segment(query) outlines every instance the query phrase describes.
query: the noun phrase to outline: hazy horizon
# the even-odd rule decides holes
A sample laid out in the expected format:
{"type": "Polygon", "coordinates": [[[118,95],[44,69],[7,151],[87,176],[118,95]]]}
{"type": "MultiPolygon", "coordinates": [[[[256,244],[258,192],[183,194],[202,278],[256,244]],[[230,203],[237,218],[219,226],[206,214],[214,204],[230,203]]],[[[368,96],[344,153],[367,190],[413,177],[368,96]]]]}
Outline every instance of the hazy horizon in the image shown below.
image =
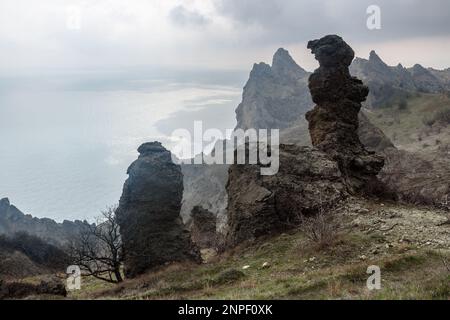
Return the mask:
{"type": "Polygon", "coordinates": [[[135,0],[124,3],[117,0],[99,0],[94,3],[72,0],[44,0],[37,3],[21,0],[5,0],[0,3],[0,132],[4,151],[0,156],[0,198],[7,197],[22,211],[38,217],[48,217],[59,221],[92,218],[107,206],[118,202],[128,166],[137,156],[136,148],[144,141],[160,140],[171,148],[170,133],[181,126],[190,129],[194,120],[203,120],[206,126],[225,130],[235,127],[235,110],[241,99],[242,88],[254,63],[264,62],[271,64],[273,54],[280,47],[287,49],[298,64],[308,71],[314,70],[317,63],[306,47],[307,41],[332,33],[341,35],[354,49],[357,57],[367,58],[372,49],[389,65],[401,63],[407,68],[415,64],[441,69],[450,68],[450,2],[442,0],[435,0],[424,3],[418,0],[378,1],[381,11],[381,30],[368,30],[366,26],[366,9],[372,1],[291,1],[185,0],[151,1],[135,0]]]}

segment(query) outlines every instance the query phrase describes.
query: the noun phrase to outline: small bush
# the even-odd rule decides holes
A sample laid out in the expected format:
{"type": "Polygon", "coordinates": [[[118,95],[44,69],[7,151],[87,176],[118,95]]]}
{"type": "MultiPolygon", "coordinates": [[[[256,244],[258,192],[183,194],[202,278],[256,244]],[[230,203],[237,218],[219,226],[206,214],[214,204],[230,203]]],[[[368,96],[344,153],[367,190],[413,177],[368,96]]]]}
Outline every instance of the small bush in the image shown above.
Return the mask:
{"type": "Polygon", "coordinates": [[[230,270],[226,270],[221,273],[214,279],[210,282],[215,285],[230,284],[242,279],[245,278],[245,274],[241,271],[234,269],[228,269],[230,270]]]}
{"type": "Polygon", "coordinates": [[[321,209],[317,214],[308,216],[301,216],[300,219],[301,223],[300,228],[305,234],[308,239],[313,242],[317,244],[320,249],[327,247],[331,245],[335,242],[338,235],[339,225],[336,219],[332,213],[328,213],[321,209]]]}

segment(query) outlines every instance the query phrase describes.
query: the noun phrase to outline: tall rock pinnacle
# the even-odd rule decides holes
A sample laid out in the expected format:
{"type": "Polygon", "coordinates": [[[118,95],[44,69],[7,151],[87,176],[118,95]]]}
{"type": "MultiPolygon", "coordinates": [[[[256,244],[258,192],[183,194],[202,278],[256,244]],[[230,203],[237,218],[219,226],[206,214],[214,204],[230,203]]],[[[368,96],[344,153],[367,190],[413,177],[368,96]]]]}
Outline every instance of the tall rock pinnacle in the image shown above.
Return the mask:
{"type": "Polygon", "coordinates": [[[384,164],[384,159],[372,152],[367,151],[358,138],[358,114],[361,108],[361,104],[366,98],[369,92],[368,88],[358,79],[350,75],[349,67],[354,57],[354,51],[342,38],[336,35],[329,35],[319,39],[308,42],[308,46],[321,66],[309,77],[309,87],[313,101],[316,105],[313,110],[309,111],[306,115],[309,125],[310,134],[313,145],[329,155],[338,162],[340,170],[344,175],[349,188],[356,192],[362,191],[368,182],[376,180],[376,176],[384,164]]]}
{"type": "Polygon", "coordinates": [[[132,163],[128,169],[129,177],[125,183],[117,212],[125,254],[125,271],[127,276],[132,277],[143,273],[149,269],[163,265],[168,262],[192,260],[200,263],[200,256],[198,250],[191,242],[189,232],[185,230],[180,215],[181,203],[183,191],[183,178],[180,166],[173,163],[170,152],[163,147],[159,142],[144,143],[138,148],[139,156],[137,160],[132,163]]]}

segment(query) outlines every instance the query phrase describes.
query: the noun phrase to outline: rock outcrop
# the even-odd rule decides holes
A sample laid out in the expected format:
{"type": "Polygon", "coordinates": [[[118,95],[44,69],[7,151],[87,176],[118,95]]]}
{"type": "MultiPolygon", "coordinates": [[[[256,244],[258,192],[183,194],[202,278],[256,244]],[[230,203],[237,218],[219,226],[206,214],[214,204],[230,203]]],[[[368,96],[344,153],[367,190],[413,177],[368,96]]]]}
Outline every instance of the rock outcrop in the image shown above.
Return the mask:
{"type": "Polygon", "coordinates": [[[12,236],[19,232],[25,232],[30,235],[36,236],[53,245],[60,247],[64,247],[82,230],[88,225],[86,221],[82,222],[77,220],[75,222],[64,220],[63,223],[58,223],[51,219],[45,218],[38,218],[22,213],[18,208],[11,204],[8,198],[4,198],[0,200],[0,235],[12,236]]]}
{"type": "Polygon", "coordinates": [[[450,72],[447,70],[436,70],[429,68],[425,68],[418,64],[410,68],[406,68],[399,64],[396,66],[388,66],[374,51],[370,51],[369,59],[355,58],[350,67],[350,73],[355,76],[364,81],[370,90],[366,105],[368,108],[388,107],[398,103],[400,101],[409,97],[413,94],[422,93],[438,93],[450,90],[450,82],[448,81],[450,72]]]}
{"type": "Polygon", "coordinates": [[[183,178],[180,166],[172,162],[171,153],[158,142],[142,144],[138,149],[139,155],[138,159],[131,164],[127,172],[129,176],[124,185],[117,212],[117,216],[120,227],[125,256],[125,272],[128,277],[134,277],[150,269],[175,261],[193,261],[200,262],[200,255],[198,250],[191,241],[189,232],[185,229],[180,216],[181,203],[183,191],[183,178]]]}
{"type": "MultiPolygon", "coordinates": [[[[254,65],[243,91],[243,98],[236,111],[237,129],[280,129],[280,142],[286,144],[311,145],[305,113],[314,106],[308,87],[308,79],[311,74],[299,66],[285,49],[279,48],[273,57],[272,65],[261,63],[254,65]]],[[[189,222],[191,213],[194,206],[199,205],[215,214],[217,218],[217,229],[220,234],[226,233],[227,214],[226,210],[228,198],[225,188],[228,177],[228,165],[181,165],[184,178],[184,190],[181,214],[185,222],[189,222]]],[[[364,113],[359,113],[360,124],[358,128],[358,133],[363,144],[371,150],[377,151],[393,145],[383,132],[370,123],[364,113]]],[[[372,57],[371,62],[376,58],[372,57]]]]}
{"type": "Polygon", "coordinates": [[[316,105],[313,110],[306,112],[306,118],[309,123],[309,130],[313,146],[328,154],[331,158],[338,162],[340,170],[344,174],[348,187],[354,192],[360,192],[366,186],[376,180],[376,176],[383,166],[384,162],[382,157],[366,149],[360,141],[357,133],[359,124],[358,115],[361,108],[361,102],[365,100],[369,92],[367,87],[357,78],[351,76],[348,69],[354,57],[354,50],[337,35],[329,35],[319,39],[308,42],[308,46],[321,66],[309,77],[309,86],[312,98],[316,105]]]}
{"type": "MultiPolygon", "coordinates": [[[[255,64],[243,92],[243,98],[236,111],[237,124],[236,128],[242,129],[255,128],[280,129],[280,142],[286,144],[311,145],[305,113],[314,106],[308,87],[308,78],[311,74],[300,67],[284,49],[279,49],[275,54],[271,65],[263,63],[255,64]]],[[[359,112],[359,125],[357,131],[360,140],[368,150],[380,152],[386,149],[394,150],[394,145],[386,135],[369,121],[366,114],[370,109],[385,105],[397,105],[401,99],[405,99],[412,94],[422,92],[415,86],[418,82],[414,80],[411,70],[400,65],[396,66],[389,66],[372,50],[368,60],[360,58],[355,58],[350,67],[350,74],[362,79],[369,88],[368,100],[363,104],[367,107],[359,112]]],[[[227,199],[226,186],[228,165],[189,165],[182,168],[185,179],[184,184],[185,188],[182,211],[185,221],[189,221],[191,210],[196,205],[200,205],[212,212],[216,215],[219,232],[225,232],[227,218],[226,213],[227,199]]],[[[439,83],[447,83],[445,87],[450,88],[450,73],[449,69],[441,71],[428,69],[437,78],[439,83]]],[[[389,174],[383,169],[381,177],[383,181],[393,184],[394,180],[388,178],[389,174]]],[[[402,157],[394,151],[384,153],[385,157],[393,157],[392,161],[402,157]]],[[[402,181],[404,176],[395,174],[402,181]]],[[[400,186],[393,186],[394,191],[400,186]]]]}
{"type": "Polygon", "coordinates": [[[216,216],[211,212],[199,206],[195,206],[192,210],[191,216],[191,220],[190,229],[192,240],[198,247],[202,249],[211,248],[216,248],[218,244],[218,235],[216,229],[216,216]]]}
{"type": "Polygon", "coordinates": [[[242,101],[236,109],[237,128],[246,130],[250,128],[259,129],[284,129],[292,126],[304,117],[304,113],[310,108],[312,104],[307,87],[307,82],[309,74],[299,66],[295,62],[286,50],[280,48],[275,54],[273,58],[272,66],[264,63],[255,64],[251,70],[249,79],[244,87],[242,101]]]}
{"type": "Polygon", "coordinates": [[[228,198],[228,232],[226,236],[226,245],[232,247],[244,241],[254,240],[258,237],[283,231],[297,225],[303,215],[315,214],[322,210],[327,210],[346,197],[347,193],[337,163],[331,160],[323,153],[313,148],[299,146],[293,145],[280,145],[280,166],[279,171],[276,175],[268,176],[260,176],[260,165],[231,165],[229,171],[229,178],[227,186],[228,198]]]}

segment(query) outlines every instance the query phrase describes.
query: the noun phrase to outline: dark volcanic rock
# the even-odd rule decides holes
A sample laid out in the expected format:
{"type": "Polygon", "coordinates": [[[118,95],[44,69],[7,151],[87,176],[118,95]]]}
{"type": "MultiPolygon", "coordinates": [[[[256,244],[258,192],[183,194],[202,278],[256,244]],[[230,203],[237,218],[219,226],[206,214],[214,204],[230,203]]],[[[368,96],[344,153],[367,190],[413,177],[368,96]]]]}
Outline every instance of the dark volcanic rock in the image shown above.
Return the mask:
{"type": "Polygon", "coordinates": [[[366,184],[376,180],[376,176],[383,166],[384,162],[383,158],[365,149],[358,136],[358,115],[361,108],[361,102],[367,98],[368,88],[358,79],[350,75],[348,68],[354,57],[354,50],[337,35],[329,35],[318,40],[310,41],[308,46],[319,62],[320,66],[309,78],[309,86],[312,98],[316,105],[313,110],[306,113],[306,118],[309,123],[309,128],[312,144],[329,155],[338,162],[340,170],[344,175],[349,188],[353,191],[360,192],[366,184]]]}
{"type": "Polygon", "coordinates": [[[298,224],[301,215],[315,214],[321,210],[326,210],[334,205],[346,196],[346,189],[341,178],[341,173],[336,162],[332,161],[323,153],[314,148],[281,144],[280,149],[280,166],[279,171],[276,175],[268,176],[261,176],[259,165],[231,165],[229,171],[229,178],[227,186],[228,198],[228,220],[229,226],[226,241],[226,246],[233,246],[247,240],[252,240],[261,236],[281,232],[298,224]]]}
{"type": "Polygon", "coordinates": [[[218,236],[216,230],[216,216],[211,212],[199,206],[195,206],[192,210],[191,217],[191,233],[193,242],[200,248],[216,248],[218,243],[217,244],[218,236]]]}
{"type": "Polygon", "coordinates": [[[170,262],[191,260],[200,262],[199,250],[191,243],[189,231],[185,230],[180,216],[180,212],[183,189],[183,178],[180,166],[173,163],[171,157],[171,153],[158,142],[142,144],[138,149],[140,154],[137,160],[132,163],[128,169],[129,177],[125,183],[117,212],[118,221],[120,226],[125,255],[125,270],[127,276],[133,277],[150,269],[170,262]]]}

